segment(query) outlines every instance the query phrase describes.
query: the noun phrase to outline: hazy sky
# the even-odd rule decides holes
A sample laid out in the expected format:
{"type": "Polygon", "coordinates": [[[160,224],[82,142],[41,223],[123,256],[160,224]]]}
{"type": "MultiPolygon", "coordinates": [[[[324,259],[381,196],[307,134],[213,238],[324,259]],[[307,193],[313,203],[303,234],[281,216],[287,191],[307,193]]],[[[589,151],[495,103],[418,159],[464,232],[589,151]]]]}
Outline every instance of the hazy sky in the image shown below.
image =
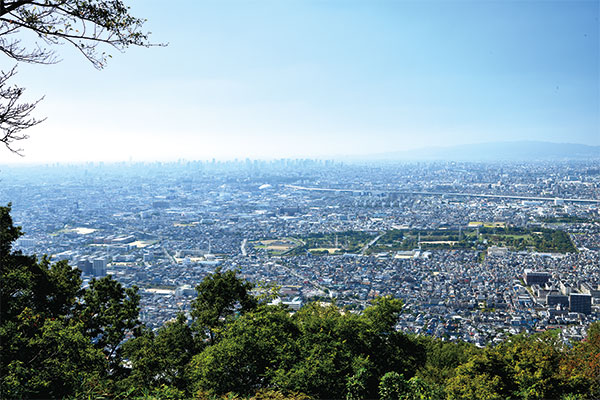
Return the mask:
{"type": "MultiPolygon", "coordinates": [[[[311,157],[376,153],[428,146],[527,139],[600,145],[599,2],[439,1],[330,1],[126,0],[135,16],[147,18],[153,41],[168,42],[168,48],[130,49],[124,54],[112,52],[113,58],[105,70],[98,71],[67,45],[56,49],[64,61],[54,66],[21,65],[13,82],[26,87],[29,100],[45,96],[35,114],[48,120],[28,132],[32,138],[18,144],[25,150],[23,159],[0,149],[0,162],[22,162],[179,159],[311,157]]],[[[15,63],[0,55],[2,70],[15,63]]]]}

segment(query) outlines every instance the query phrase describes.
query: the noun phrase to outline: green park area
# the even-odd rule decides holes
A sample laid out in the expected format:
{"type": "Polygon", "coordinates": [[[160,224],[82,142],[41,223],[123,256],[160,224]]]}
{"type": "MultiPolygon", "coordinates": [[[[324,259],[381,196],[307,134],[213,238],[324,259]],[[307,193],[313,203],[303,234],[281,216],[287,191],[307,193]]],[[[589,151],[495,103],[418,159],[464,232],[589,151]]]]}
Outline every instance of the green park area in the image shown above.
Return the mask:
{"type": "Polygon", "coordinates": [[[544,228],[521,228],[512,227],[501,229],[496,228],[492,229],[486,228],[480,229],[480,236],[479,240],[487,241],[488,246],[492,245],[508,247],[509,249],[519,251],[531,249],[538,252],[560,253],[575,252],[577,251],[568,234],[563,231],[544,228]]]}
{"type": "Polygon", "coordinates": [[[600,219],[588,217],[582,217],[571,215],[565,215],[561,216],[546,217],[541,219],[541,223],[542,222],[549,224],[566,224],[587,223],[593,223],[600,222],[600,219]]]}
{"type": "Polygon", "coordinates": [[[319,254],[323,255],[332,254],[359,253],[369,242],[375,238],[375,233],[359,231],[347,231],[335,233],[317,233],[295,239],[303,243],[303,244],[290,251],[289,255],[296,255],[303,254],[307,251],[313,254],[319,254]]]}
{"type": "Polygon", "coordinates": [[[86,235],[92,233],[96,231],[96,229],[89,228],[85,227],[75,227],[65,226],[65,227],[51,234],[51,236],[54,236],[62,234],[71,234],[86,235]]]}
{"type": "Polygon", "coordinates": [[[390,251],[402,251],[411,250],[420,247],[424,249],[480,249],[492,246],[505,247],[513,251],[519,251],[530,250],[539,252],[560,253],[575,252],[576,249],[567,233],[562,231],[543,228],[493,227],[484,226],[477,229],[466,229],[462,230],[452,229],[418,230],[392,230],[385,233],[374,245],[369,248],[368,253],[374,253],[390,251]]]}
{"type": "Polygon", "coordinates": [[[262,249],[266,251],[271,255],[280,256],[278,255],[283,255],[298,247],[302,246],[303,242],[297,239],[293,238],[283,238],[281,239],[274,239],[262,240],[251,242],[251,245],[256,249],[262,249]]]}
{"type": "Polygon", "coordinates": [[[447,249],[470,248],[471,244],[466,241],[464,237],[459,238],[462,234],[457,230],[438,229],[440,230],[391,230],[386,232],[367,252],[368,254],[375,253],[398,251],[407,251],[419,248],[419,244],[423,249],[447,249]]]}
{"type": "MultiPolygon", "coordinates": [[[[576,248],[566,232],[545,228],[531,228],[509,227],[496,224],[483,224],[479,227],[460,229],[431,229],[427,230],[411,229],[398,229],[386,231],[377,241],[366,249],[365,254],[371,254],[401,251],[408,251],[419,248],[424,250],[447,249],[461,249],[484,250],[492,246],[505,247],[512,251],[532,251],[550,253],[561,253],[576,252],[576,248]]],[[[300,237],[264,240],[251,242],[255,249],[265,249],[271,255],[300,255],[308,252],[314,255],[330,255],[352,253],[359,253],[377,236],[376,232],[346,231],[335,233],[318,233],[300,237]]]]}

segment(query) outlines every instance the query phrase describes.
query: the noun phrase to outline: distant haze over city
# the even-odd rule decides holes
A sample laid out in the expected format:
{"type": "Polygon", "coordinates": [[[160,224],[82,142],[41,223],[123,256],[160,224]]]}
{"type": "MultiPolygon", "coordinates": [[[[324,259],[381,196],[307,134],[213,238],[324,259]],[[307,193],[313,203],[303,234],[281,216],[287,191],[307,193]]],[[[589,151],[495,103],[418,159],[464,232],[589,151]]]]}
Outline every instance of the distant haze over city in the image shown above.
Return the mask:
{"type": "MultiPolygon", "coordinates": [[[[261,2],[180,0],[172,8],[153,0],[128,1],[133,14],[146,19],[153,42],[168,43],[168,47],[130,48],[123,54],[115,51],[102,71],[95,70],[75,49],[64,46],[57,49],[62,62],[52,66],[21,64],[12,82],[27,89],[24,95],[29,102],[44,97],[32,116],[48,119],[27,131],[31,138],[19,142],[24,158],[7,152],[0,153],[0,163],[19,163],[237,159],[322,158],[371,155],[389,152],[412,152],[423,148],[498,142],[535,141],[600,145],[599,1],[496,2],[450,1],[354,1],[334,2],[312,1],[261,2]]],[[[439,157],[425,152],[423,158],[439,157]]]]}
{"type": "Polygon", "coordinates": [[[394,160],[433,161],[437,160],[458,161],[520,161],[573,160],[600,160],[600,146],[592,146],[580,144],[527,141],[519,141],[515,142],[505,142],[483,143],[443,147],[429,147],[417,149],[410,151],[390,152],[372,155],[366,159],[377,160],[394,160]]]}
{"type": "MultiPolygon", "coordinates": [[[[269,160],[287,158],[325,159],[349,162],[396,162],[431,161],[465,161],[480,162],[557,161],[580,160],[600,160],[600,146],[594,146],[570,143],[559,143],[528,141],[517,141],[515,142],[496,142],[471,144],[441,147],[437,146],[419,148],[407,151],[376,152],[351,155],[335,154],[326,154],[319,156],[278,157],[274,155],[270,157],[245,158],[231,157],[210,157],[203,160],[229,161],[234,160],[269,160]]],[[[129,161],[133,162],[172,161],[200,161],[204,159],[180,157],[176,159],[160,158],[155,160],[147,159],[109,160],[115,162],[129,161]]],[[[25,164],[45,164],[43,163],[28,163],[28,158],[24,158],[14,165],[25,164]]],[[[84,161],[72,161],[54,162],[59,164],[80,163],[84,161]]],[[[89,160],[89,162],[96,162],[101,160],[89,160]]]]}

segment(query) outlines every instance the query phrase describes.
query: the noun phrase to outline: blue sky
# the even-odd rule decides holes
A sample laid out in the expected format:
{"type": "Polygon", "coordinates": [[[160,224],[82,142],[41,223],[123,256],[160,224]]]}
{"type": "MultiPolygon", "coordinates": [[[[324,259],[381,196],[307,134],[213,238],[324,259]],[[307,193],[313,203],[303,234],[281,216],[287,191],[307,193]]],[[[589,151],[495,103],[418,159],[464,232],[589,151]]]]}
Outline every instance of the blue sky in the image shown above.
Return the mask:
{"type": "MultiPolygon", "coordinates": [[[[112,52],[113,58],[105,70],[97,71],[67,45],[56,49],[64,61],[52,66],[22,65],[13,81],[27,87],[27,96],[32,99],[46,95],[36,114],[49,119],[29,132],[31,138],[20,144],[26,157],[20,158],[2,151],[0,161],[19,162],[154,160],[237,158],[325,157],[407,150],[423,147],[496,141],[539,140],[600,145],[599,2],[439,1],[340,1],[283,0],[271,1],[129,0],[134,15],[149,19],[146,26],[156,42],[169,42],[166,48],[130,49],[124,54],[112,52]]],[[[11,60],[3,59],[2,67],[11,65],[11,60]]]]}

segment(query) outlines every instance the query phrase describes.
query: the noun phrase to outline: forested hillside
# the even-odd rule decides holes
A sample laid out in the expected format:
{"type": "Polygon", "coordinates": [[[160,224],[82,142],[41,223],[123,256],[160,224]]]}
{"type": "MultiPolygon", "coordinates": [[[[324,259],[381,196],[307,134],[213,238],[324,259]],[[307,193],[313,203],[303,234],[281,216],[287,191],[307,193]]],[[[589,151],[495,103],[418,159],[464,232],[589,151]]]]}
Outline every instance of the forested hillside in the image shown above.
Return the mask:
{"type": "Polygon", "coordinates": [[[217,271],[198,284],[190,320],[182,314],[155,332],[146,329],[139,319],[139,298],[136,287],[126,289],[110,277],[91,281],[89,287],[82,289],[80,271],[64,262],[52,263],[45,257],[39,258],[12,250],[12,244],[22,233],[13,225],[9,207],[0,207],[1,320],[0,325],[0,398],[143,398],[178,399],[182,398],[337,399],[590,399],[600,397],[600,322],[591,325],[586,341],[566,344],[555,330],[531,336],[515,336],[495,346],[481,349],[465,343],[450,343],[427,337],[406,335],[393,329],[403,304],[398,299],[379,297],[360,316],[330,304],[311,303],[293,314],[283,307],[268,305],[268,296],[256,297],[251,294],[252,285],[238,277],[235,271],[217,271]]]}

